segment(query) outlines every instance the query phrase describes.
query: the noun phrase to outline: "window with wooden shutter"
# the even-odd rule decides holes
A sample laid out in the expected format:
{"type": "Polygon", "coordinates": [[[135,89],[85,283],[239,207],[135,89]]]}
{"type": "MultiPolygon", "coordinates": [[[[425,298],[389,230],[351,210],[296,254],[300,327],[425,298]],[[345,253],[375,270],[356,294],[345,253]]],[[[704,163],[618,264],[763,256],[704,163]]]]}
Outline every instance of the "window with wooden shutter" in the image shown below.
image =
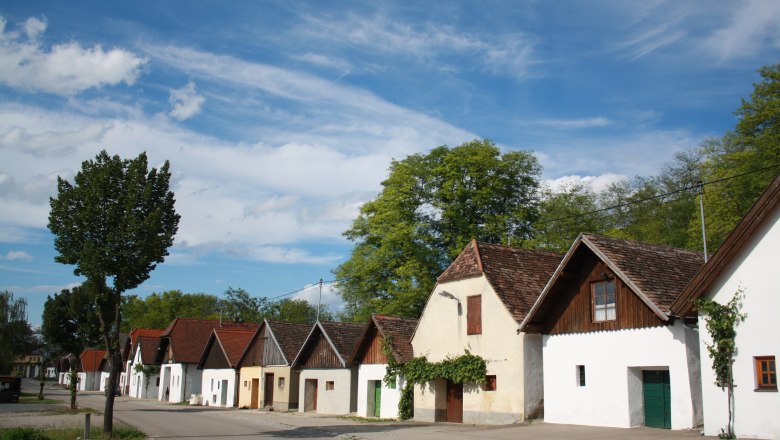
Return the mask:
{"type": "Polygon", "coordinates": [[[469,335],[482,333],[481,320],[481,295],[467,296],[467,334],[469,335]]]}

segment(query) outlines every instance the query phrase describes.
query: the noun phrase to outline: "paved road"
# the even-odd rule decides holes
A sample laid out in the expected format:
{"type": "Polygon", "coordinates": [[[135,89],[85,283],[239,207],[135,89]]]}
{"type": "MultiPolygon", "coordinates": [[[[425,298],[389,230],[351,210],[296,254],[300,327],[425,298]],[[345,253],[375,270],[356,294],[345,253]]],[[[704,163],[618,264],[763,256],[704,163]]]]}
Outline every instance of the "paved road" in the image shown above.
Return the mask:
{"type": "MultiPolygon", "coordinates": [[[[115,418],[138,428],[154,439],[221,439],[225,440],[248,439],[348,439],[386,440],[392,438],[435,440],[458,438],[473,438],[497,440],[550,438],[557,439],[682,439],[704,438],[694,431],[672,431],[646,428],[634,429],[620,429],[534,423],[526,425],[494,426],[476,426],[444,423],[434,424],[410,422],[366,423],[333,417],[294,413],[263,413],[253,410],[222,409],[210,407],[193,407],[163,403],[151,400],[143,400],[120,397],[115,400],[115,418]]],[[[102,393],[82,392],[79,396],[79,405],[102,411],[105,401],[102,393]]],[[[67,391],[50,385],[47,389],[47,397],[67,400],[67,391]]],[[[102,416],[92,416],[95,422],[102,420],[102,416]]]]}

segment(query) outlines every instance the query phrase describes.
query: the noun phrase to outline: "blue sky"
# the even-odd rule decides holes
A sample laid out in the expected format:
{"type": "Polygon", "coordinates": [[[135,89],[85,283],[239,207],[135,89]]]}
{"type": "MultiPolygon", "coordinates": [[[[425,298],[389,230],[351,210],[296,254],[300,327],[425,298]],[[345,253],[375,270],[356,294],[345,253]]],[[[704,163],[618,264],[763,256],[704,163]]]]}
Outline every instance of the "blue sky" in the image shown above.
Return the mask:
{"type": "MultiPolygon", "coordinates": [[[[474,138],[490,138],[505,150],[522,149],[536,152],[549,185],[564,179],[582,179],[597,188],[623,177],[654,174],[677,153],[732,128],[740,99],[749,96],[760,66],[777,63],[780,52],[780,2],[752,0],[726,2],[658,1],[302,2],[276,1],[191,2],[179,1],[93,2],[73,1],[3,2],[0,9],[0,287],[28,300],[29,321],[37,326],[46,296],[79,283],[70,267],[54,263],[53,239],[46,228],[50,197],[56,194],[56,175],[71,179],[84,161],[102,149],[130,158],[145,150],[154,166],[170,159],[181,224],[171,255],[135,293],[142,295],[172,289],[220,294],[230,285],[269,298],[334,278],[330,271],[348,257],[352,245],[341,237],[362,204],[377,195],[391,160],[446,144],[453,146],[474,138]]],[[[338,294],[326,285],[323,302],[338,308],[338,294]]],[[[316,300],[318,289],[310,287],[298,297],[316,300]]]]}

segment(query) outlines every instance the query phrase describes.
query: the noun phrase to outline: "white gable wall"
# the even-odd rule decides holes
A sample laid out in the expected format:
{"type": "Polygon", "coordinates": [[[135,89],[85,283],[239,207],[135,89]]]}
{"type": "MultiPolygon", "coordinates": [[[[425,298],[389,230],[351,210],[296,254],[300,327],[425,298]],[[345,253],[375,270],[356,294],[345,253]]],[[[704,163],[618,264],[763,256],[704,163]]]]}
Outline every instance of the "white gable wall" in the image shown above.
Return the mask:
{"type": "Polygon", "coordinates": [[[670,326],[587,333],[543,336],[543,348],[545,412],[545,422],[616,427],[644,426],[644,410],[642,388],[642,370],[668,370],[670,375],[671,407],[671,419],[672,429],[689,429],[701,424],[700,399],[701,392],[697,380],[691,380],[690,372],[694,372],[694,378],[698,376],[699,363],[697,358],[688,347],[696,344],[695,329],[687,328],[678,321],[670,326]],[[578,386],[577,365],[585,366],[585,387],[578,386]]]}
{"type": "MultiPolygon", "coordinates": [[[[731,300],[740,286],[744,291],[742,312],[747,314],[746,320],[737,326],[736,344],[738,351],[733,369],[735,385],[735,432],[739,437],[780,438],[780,396],[779,392],[754,391],[756,384],[753,356],[775,356],[776,362],[780,360],[780,290],[777,276],[780,265],[780,209],[776,209],[756,234],[708,292],[710,298],[722,304],[731,300]]],[[[706,346],[711,340],[705,326],[705,319],[700,319],[702,363],[702,378],[704,401],[704,426],[706,435],[717,435],[727,424],[728,412],[726,391],[714,386],[715,378],[706,346]]]]}
{"type": "Polygon", "coordinates": [[[356,400],[358,372],[356,367],[350,368],[328,369],[303,369],[300,374],[299,385],[298,412],[305,412],[305,397],[306,389],[305,384],[307,379],[317,380],[317,413],[338,415],[351,413],[356,410],[357,404],[356,400]],[[333,382],[333,390],[327,390],[325,386],[328,381],[333,382]]]}
{"type": "MultiPolygon", "coordinates": [[[[412,341],[415,356],[425,355],[432,363],[463,354],[465,349],[484,358],[487,364],[487,375],[496,375],[497,391],[486,391],[472,384],[464,384],[463,403],[463,423],[498,424],[522,422],[539,404],[542,398],[541,340],[538,336],[518,333],[519,326],[485,278],[481,276],[437,285],[426,306],[412,341]],[[482,295],[482,333],[478,335],[467,335],[467,296],[482,295]],[[438,295],[443,290],[458,298],[460,305],[454,300],[438,295]]],[[[423,385],[415,385],[415,419],[425,421],[442,420],[443,411],[446,407],[446,396],[440,396],[447,387],[423,385]]]]}
{"type": "Polygon", "coordinates": [[[206,369],[202,370],[202,376],[201,389],[203,392],[203,404],[209,406],[233,407],[236,396],[236,370],[229,368],[227,369],[206,369]]]}

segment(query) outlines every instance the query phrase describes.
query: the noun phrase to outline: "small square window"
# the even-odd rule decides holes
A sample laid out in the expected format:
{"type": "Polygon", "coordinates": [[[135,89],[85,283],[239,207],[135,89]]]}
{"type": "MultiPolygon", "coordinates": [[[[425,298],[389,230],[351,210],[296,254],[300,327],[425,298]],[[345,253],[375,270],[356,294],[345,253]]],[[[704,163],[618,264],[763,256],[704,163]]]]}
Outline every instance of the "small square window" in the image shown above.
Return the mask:
{"type": "Polygon", "coordinates": [[[327,390],[334,390],[334,381],[326,381],[325,388],[327,390]]]}
{"type": "Polygon", "coordinates": [[[585,366],[583,365],[577,365],[576,374],[577,372],[577,386],[579,387],[583,387],[586,385],[585,374],[585,366]]]}
{"type": "Polygon", "coordinates": [[[496,375],[487,375],[485,379],[484,390],[487,391],[496,391],[497,387],[496,375]]]}
{"type": "Polygon", "coordinates": [[[283,377],[279,377],[278,380],[278,388],[283,389],[285,386],[285,378],[283,377]]]}
{"type": "Polygon", "coordinates": [[[756,391],[777,391],[777,380],[775,356],[760,356],[754,358],[756,377],[756,391]]]}

